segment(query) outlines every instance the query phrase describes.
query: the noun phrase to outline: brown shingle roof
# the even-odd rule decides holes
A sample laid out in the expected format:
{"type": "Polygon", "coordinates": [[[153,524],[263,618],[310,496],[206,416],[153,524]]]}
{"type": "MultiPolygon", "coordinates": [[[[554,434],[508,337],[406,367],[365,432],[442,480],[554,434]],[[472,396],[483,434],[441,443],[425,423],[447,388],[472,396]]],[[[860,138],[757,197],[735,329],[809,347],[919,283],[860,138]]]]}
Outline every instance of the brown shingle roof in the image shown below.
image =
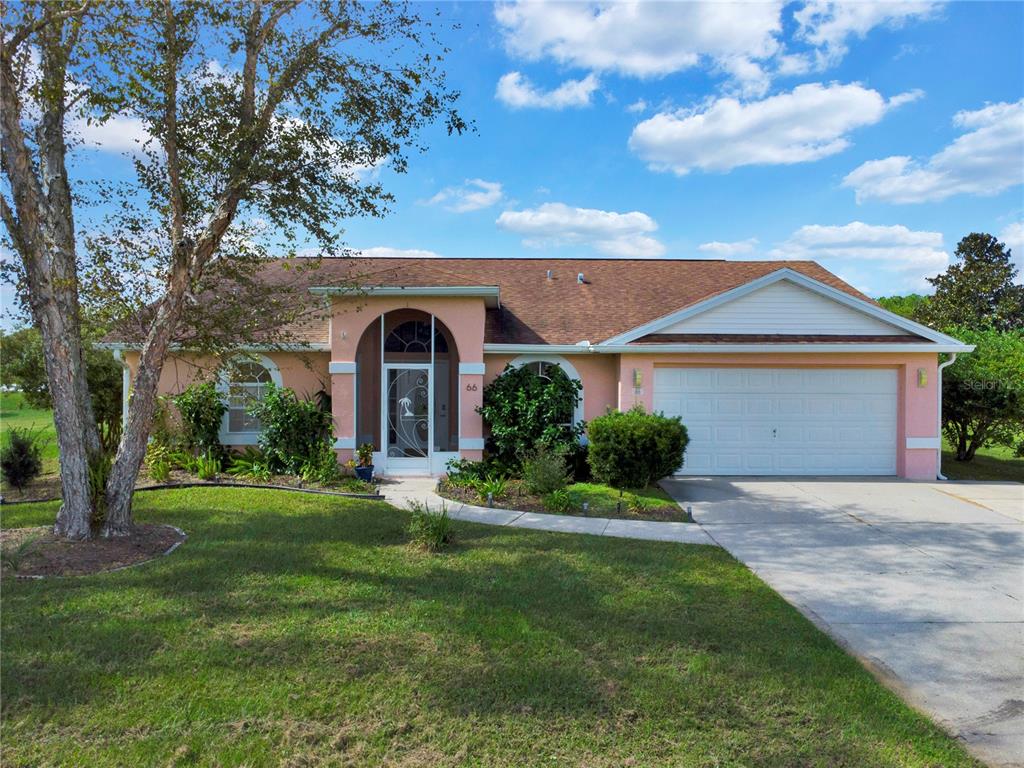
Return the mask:
{"type": "Polygon", "coordinates": [[[501,308],[487,312],[486,343],[547,344],[574,344],[584,339],[596,343],[786,267],[864,300],[868,298],[813,261],[646,260],[608,259],[353,259],[325,260],[311,278],[319,285],[340,284],[357,272],[363,278],[362,285],[495,285],[500,288],[501,308]],[[577,284],[577,274],[583,272],[585,284],[577,284]],[[545,277],[549,269],[553,278],[545,277]]]}
{"type": "MultiPolygon", "coordinates": [[[[549,259],[357,258],[323,259],[318,268],[302,271],[302,279],[312,286],[499,286],[501,307],[487,311],[485,338],[486,343],[527,344],[575,344],[583,340],[597,343],[786,267],[861,299],[871,300],[813,261],[730,261],[718,260],[549,259]],[[577,284],[577,274],[583,272],[585,283],[577,284]]],[[[326,320],[318,319],[307,324],[296,323],[297,339],[320,344],[327,340],[326,320]]],[[[273,261],[266,268],[263,278],[272,283],[295,281],[296,271],[273,261]]]]}

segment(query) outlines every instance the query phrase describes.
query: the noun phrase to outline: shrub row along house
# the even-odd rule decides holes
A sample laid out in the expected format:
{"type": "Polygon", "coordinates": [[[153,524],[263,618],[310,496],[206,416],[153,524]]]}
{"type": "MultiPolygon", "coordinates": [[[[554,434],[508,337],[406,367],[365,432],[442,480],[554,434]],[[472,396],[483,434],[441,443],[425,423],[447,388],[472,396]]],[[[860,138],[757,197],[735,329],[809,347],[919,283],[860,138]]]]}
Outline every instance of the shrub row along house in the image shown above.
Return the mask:
{"type": "MultiPolygon", "coordinates": [[[[887,311],[813,261],[767,261],[580,259],[397,259],[330,258],[308,273],[305,295],[319,314],[296,328],[291,342],[252,349],[236,367],[233,382],[221,379],[230,406],[223,419],[221,442],[237,446],[255,444],[260,426],[246,407],[270,381],[304,394],[329,392],[339,459],[348,460],[358,445],[372,443],[378,473],[440,475],[451,458],[479,459],[485,446],[486,427],[479,413],[484,387],[508,366],[533,366],[539,374],[556,365],[583,385],[575,420],[589,420],[613,409],[644,408],[682,417],[691,439],[680,473],[706,475],[896,475],[907,478],[934,479],[939,469],[940,353],[966,353],[973,347],[887,311]]],[[[189,385],[197,370],[186,349],[179,349],[165,367],[160,392],[174,394],[189,385]]],[[[138,344],[115,337],[110,346],[123,352],[126,384],[138,361],[138,344]]],[[[272,283],[291,271],[271,262],[262,278],[272,283]]]]}

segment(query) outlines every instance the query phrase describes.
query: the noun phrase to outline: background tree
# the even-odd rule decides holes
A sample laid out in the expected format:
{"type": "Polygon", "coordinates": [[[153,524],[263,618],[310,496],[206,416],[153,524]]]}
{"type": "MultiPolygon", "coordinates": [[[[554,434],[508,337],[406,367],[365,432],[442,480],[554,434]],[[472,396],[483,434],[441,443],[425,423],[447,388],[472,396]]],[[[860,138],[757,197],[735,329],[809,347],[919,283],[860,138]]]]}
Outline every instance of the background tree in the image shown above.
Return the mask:
{"type": "Polygon", "coordinates": [[[81,329],[83,298],[105,320],[132,334],[141,348],[124,432],[106,481],[104,536],[130,532],[132,495],[155,410],[157,382],[172,342],[183,341],[198,351],[218,352],[272,332],[307,312],[301,276],[287,280],[289,263],[267,265],[268,253],[291,254],[297,242],[313,242],[316,253],[334,252],[341,243],[340,221],[354,215],[384,215],[391,198],[365,171],[386,163],[397,173],[406,170],[408,150],[424,148],[416,138],[425,126],[441,120],[451,132],[465,129],[439,64],[445,51],[428,23],[404,4],[239,0],[178,3],[166,0],[131,3],[26,2],[2,5],[0,60],[0,143],[4,184],[0,207],[10,243],[21,259],[16,278],[41,335],[60,451],[63,500],[55,530],[74,539],[90,536],[89,466],[105,466],[88,387],[81,329]],[[147,133],[132,156],[134,180],[72,185],[69,163],[76,142],[73,126],[87,120],[101,123],[116,117],[134,119],[147,133]],[[88,234],[76,235],[77,212],[87,214],[88,234]],[[272,292],[261,277],[269,268],[278,271],[272,292]]]}
{"type": "Polygon", "coordinates": [[[1024,329],[1024,287],[1013,282],[1018,271],[1012,262],[1012,251],[990,234],[972,233],[960,240],[955,252],[957,263],[951,264],[945,272],[928,280],[935,288],[934,296],[919,305],[913,319],[938,329],[955,326],[979,329],[989,327],[999,330],[1024,329]]]}
{"type": "MultiPolygon", "coordinates": [[[[0,384],[17,386],[22,392],[26,402],[31,407],[48,410],[53,408],[47,376],[41,336],[37,328],[25,327],[6,334],[0,332],[0,384]]],[[[111,351],[96,346],[89,339],[83,345],[88,389],[102,444],[106,450],[114,450],[121,435],[122,411],[122,367],[111,351]]]]}
{"type": "Polygon", "coordinates": [[[943,419],[945,436],[955,448],[957,461],[971,461],[978,449],[993,444],[1014,446],[1024,431],[1024,331],[977,330],[964,327],[953,327],[946,330],[953,336],[977,347],[972,353],[959,356],[954,364],[945,369],[943,380],[943,419]]]}
{"type": "Polygon", "coordinates": [[[923,306],[928,303],[930,297],[914,293],[905,295],[896,295],[885,297],[881,297],[877,299],[878,303],[885,309],[908,319],[912,319],[923,311],[923,306]]]}

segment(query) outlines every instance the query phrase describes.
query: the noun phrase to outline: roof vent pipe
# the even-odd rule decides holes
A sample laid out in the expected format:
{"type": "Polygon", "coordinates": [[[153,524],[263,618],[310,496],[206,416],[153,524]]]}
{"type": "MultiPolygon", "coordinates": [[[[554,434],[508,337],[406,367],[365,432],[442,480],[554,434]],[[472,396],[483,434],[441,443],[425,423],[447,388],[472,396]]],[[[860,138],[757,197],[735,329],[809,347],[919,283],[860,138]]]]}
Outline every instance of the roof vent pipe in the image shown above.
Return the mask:
{"type": "Polygon", "coordinates": [[[578,284],[582,284],[581,285],[585,283],[584,277],[584,273],[583,272],[579,272],[577,276],[577,280],[578,284]]]}

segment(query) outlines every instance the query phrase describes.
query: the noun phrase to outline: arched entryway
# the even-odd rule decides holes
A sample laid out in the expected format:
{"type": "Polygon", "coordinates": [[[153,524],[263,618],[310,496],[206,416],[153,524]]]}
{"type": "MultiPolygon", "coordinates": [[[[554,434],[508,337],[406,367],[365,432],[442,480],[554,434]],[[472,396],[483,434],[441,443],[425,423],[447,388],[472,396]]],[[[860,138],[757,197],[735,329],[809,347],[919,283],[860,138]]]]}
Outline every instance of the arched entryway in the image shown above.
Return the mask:
{"type": "Polygon", "coordinates": [[[374,446],[375,462],[388,472],[430,472],[436,470],[436,465],[458,455],[459,415],[458,391],[459,355],[453,336],[445,325],[432,314],[412,309],[400,309],[381,314],[362,334],[356,352],[356,445],[370,443],[374,446]]]}

